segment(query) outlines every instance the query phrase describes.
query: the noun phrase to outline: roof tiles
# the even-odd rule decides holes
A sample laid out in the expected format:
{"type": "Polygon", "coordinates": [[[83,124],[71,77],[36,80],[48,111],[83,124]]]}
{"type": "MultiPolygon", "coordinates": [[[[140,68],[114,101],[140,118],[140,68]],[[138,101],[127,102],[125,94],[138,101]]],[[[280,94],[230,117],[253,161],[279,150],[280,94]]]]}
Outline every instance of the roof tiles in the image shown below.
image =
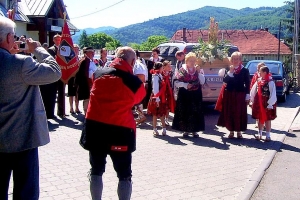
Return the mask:
{"type": "MultiPolygon", "coordinates": [[[[228,41],[232,44],[237,46],[242,54],[247,54],[278,54],[278,48],[279,40],[273,35],[269,32],[265,30],[218,30],[218,39],[221,40],[223,39],[228,41]]],[[[187,30],[186,33],[187,42],[198,42],[199,38],[203,38],[203,41],[208,41],[208,30],[187,30]]],[[[281,42],[280,43],[280,53],[287,55],[292,54],[292,53],[288,46],[281,42]]],[[[183,30],[179,30],[173,34],[172,40],[183,40],[183,30]]]]}

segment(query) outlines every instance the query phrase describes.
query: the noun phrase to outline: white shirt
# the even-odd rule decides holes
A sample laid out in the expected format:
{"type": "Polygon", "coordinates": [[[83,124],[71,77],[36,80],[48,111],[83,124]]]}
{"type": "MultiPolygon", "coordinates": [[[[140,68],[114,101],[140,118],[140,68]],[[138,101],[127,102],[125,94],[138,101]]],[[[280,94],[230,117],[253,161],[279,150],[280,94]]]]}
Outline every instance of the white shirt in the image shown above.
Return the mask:
{"type": "Polygon", "coordinates": [[[149,80],[148,79],[148,70],[146,66],[147,65],[145,65],[141,62],[137,60],[135,63],[133,70],[133,74],[136,75],[141,74],[145,76],[145,81],[149,80]]]}
{"type": "MultiPolygon", "coordinates": [[[[273,109],[273,105],[275,104],[277,100],[276,91],[276,87],[274,81],[269,81],[268,85],[269,85],[270,96],[268,102],[267,100],[268,105],[267,108],[273,109]]],[[[258,91],[257,90],[257,82],[261,80],[261,78],[259,78],[258,81],[255,82],[250,92],[250,97],[252,104],[254,101],[255,95],[256,95],[258,91]]]]}
{"type": "Polygon", "coordinates": [[[150,61],[155,62],[153,63],[160,62],[162,60],[162,56],[161,58],[160,56],[156,59],[152,57],[149,58],[150,61]]]}
{"type": "Polygon", "coordinates": [[[95,64],[92,60],[90,60],[89,71],[89,78],[92,78],[93,73],[97,70],[97,66],[95,64]]]}

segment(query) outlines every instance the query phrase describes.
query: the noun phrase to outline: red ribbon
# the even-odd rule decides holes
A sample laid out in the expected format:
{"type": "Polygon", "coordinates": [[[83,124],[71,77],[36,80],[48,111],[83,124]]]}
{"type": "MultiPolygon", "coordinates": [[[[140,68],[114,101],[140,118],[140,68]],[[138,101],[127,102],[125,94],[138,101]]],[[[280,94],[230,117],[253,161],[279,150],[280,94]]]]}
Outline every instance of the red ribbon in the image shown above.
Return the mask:
{"type": "Polygon", "coordinates": [[[169,73],[168,75],[166,75],[164,73],[163,78],[166,85],[166,92],[168,92],[168,97],[171,99],[168,99],[170,112],[174,113],[175,109],[175,101],[172,89],[170,82],[170,77],[169,73]]]}
{"type": "MultiPolygon", "coordinates": [[[[162,80],[161,83],[159,92],[157,94],[153,95],[153,99],[154,98],[160,97],[161,102],[164,103],[166,102],[166,84],[164,80],[162,80]]],[[[149,72],[155,74],[159,75],[159,74],[158,70],[152,70],[149,72]],[[154,73],[155,72],[157,73],[154,73]]]]}
{"type": "Polygon", "coordinates": [[[262,96],[263,96],[262,88],[265,84],[269,82],[271,74],[269,73],[267,74],[266,74],[265,78],[260,80],[258,83],[258,97],[260,98],[258,98],[260,110],[259,118],[259,122],[260,124],[264,124],[267,120],[267,116],[266,111],[267,113],[267,107],[266,109],[263,105],[263,100],[262,96]]]}

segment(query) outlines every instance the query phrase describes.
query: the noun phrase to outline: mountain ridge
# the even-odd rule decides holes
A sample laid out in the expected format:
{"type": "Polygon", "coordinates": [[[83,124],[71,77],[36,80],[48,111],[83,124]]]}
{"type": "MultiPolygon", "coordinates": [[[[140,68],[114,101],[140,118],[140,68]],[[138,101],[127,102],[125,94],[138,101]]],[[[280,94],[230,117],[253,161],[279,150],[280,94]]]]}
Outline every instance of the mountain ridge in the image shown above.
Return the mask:
{"type": "MultiPolygon", "coordinates": [[[[100,32],[105,33],[120,41],[123,45],[127,45],[131,43],[143,43],[149,36],[156,35],[163,35],[169,38],[178,30],[183,28],[192,29],[208,29],[209,20],[212,15],[219,24],[219,29],[249,29],[253,30],[261,28],[261,26],[268,26],[269,30],[274,33],[280,20],[280,19],[288,17],[285,11],[286,6],[278,7],[268,7],[250,8],[248,7],[240,9],[235,9],[222,7],[207,6],[200,8],[167,16],[158,17],[144,22],[133,24],[119,28],[109,27],[110,28],[100,27],[96,29],[102,28],[100,32]]],[[[93,34],[91,33],[92,29],[85,29],[88,35],[93,34]]]]}

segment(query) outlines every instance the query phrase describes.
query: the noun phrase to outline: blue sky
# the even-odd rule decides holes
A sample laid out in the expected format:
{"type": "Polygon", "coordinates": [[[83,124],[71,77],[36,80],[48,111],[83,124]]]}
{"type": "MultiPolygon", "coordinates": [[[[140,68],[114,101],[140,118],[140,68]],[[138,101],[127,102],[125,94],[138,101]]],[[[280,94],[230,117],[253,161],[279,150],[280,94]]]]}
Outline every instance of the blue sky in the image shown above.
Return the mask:
{"type": "Polygon", "coordinates": [[[270,7],[279,7],[285,5],[283,0],[210,0],[139,0],[69,0],[64,0],[64,2],[67,7],[67,11],[72,22],[78,29],[91,28],[95,28],[105,26],[112,26],[118,28],[133,24],[142,22],[161,17],[197,9],[206,6],[226,7],[229,8],[239,9],[247,7],[256,8],[265,6],[270,7]],[[98,12],[96,11],[104,9],[106,10],[98,12]],[[94,12],[98,13],[88,15],[89,14],[94,12]],[[81,16],[85,15],[89,16],[82,17],[81,16]]]}

